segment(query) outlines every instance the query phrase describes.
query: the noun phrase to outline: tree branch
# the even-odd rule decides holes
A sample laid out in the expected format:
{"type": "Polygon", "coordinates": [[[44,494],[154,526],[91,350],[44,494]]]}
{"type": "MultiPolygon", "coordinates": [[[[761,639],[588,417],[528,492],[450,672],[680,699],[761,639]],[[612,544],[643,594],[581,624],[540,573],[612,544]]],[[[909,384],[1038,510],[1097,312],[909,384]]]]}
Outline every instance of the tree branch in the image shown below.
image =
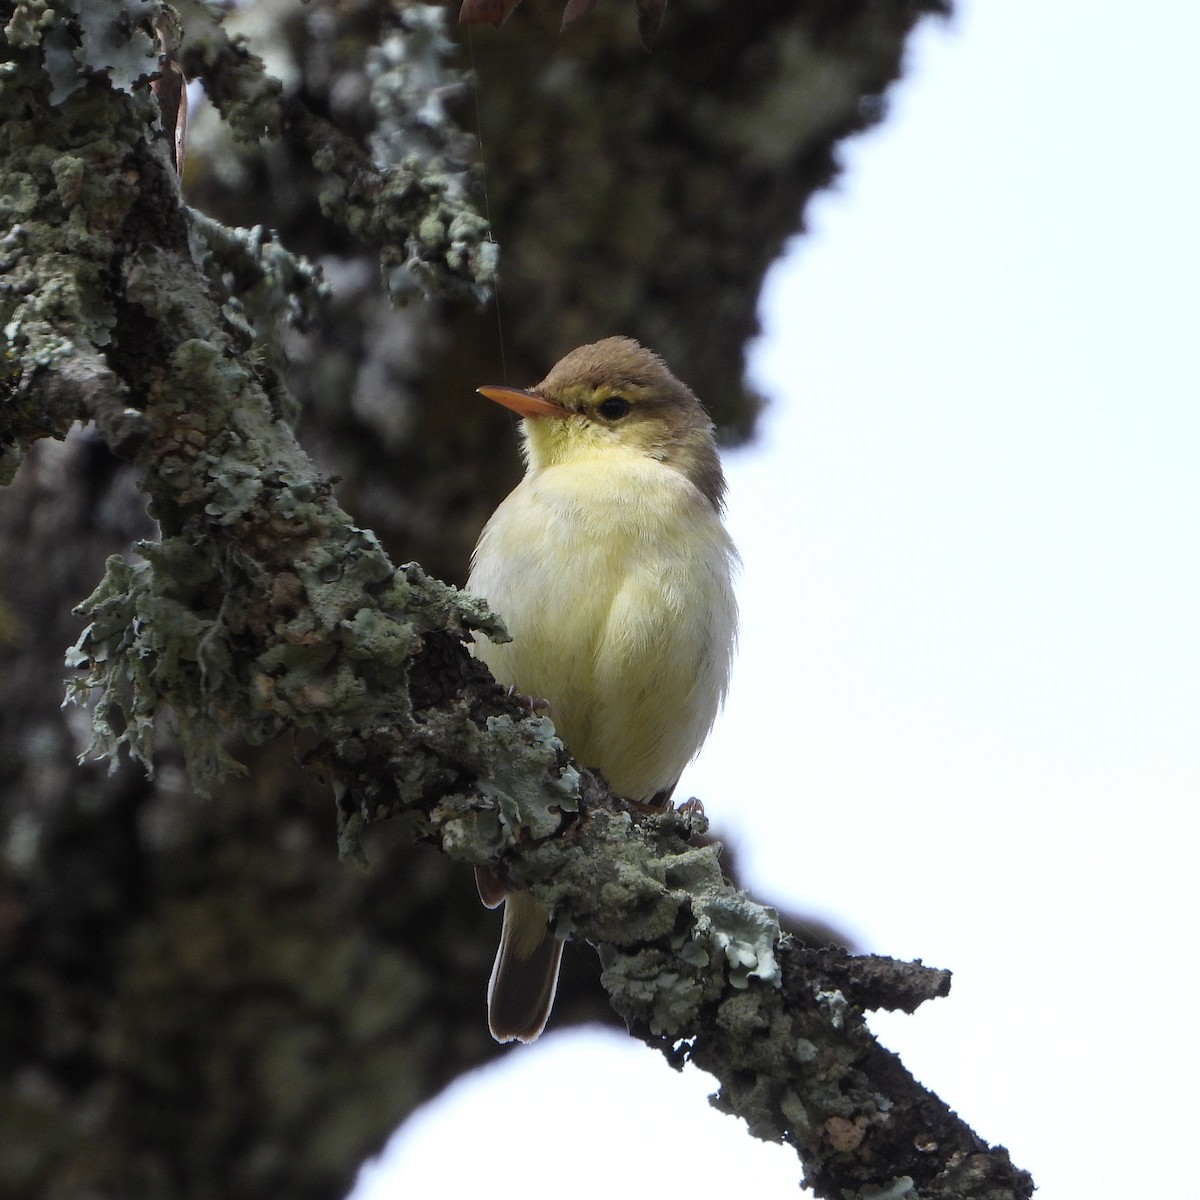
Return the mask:
{"type": "MultiPolygon", "coordinates": [[[[116,452],[136,463],[164,538],[138,546],[143,561],[110,560],[105,579],[81,608],[92,620],[77,646],[80,698],[96,689],[96,749],[113,756],[121,745],[152,768],[154,721],[173,712],[194,781],[210,788],[231,765],[222,741],[233,730],[253,742],[300,729],[315,742],[307,761],[334,784],[344,854],[359,854],[358,833],[366,823],[393,817],[453,858],[504,872],[554,912],[559,930],[598,947],[612,1004],[638,1035],[677,1062],[690,1058],[721,1081],[717,1105],[744,1118],[755,1136],[792,1143],[821,1196],[1028,1197],[1033,1185],[1000,1148],[989,1148],[873,1041],[862,1017],[868,1007],[910,1008],[947,988],[946,974],[883,959],[849,960],[785,942],[774,913],[723,882],[716,847],[693,844],[704,823],[685,814],[639,815],[570,761],[547,719],[533,716],[499,690],[465,648],[471,634],[504,636],[486,606],[408,565],[395,571],[371,534],[354,526],[290,433],[288,395],[191,251],[189,222],[165,140],[149,138],[141,75],[128,82],[90,68],[80,85],[47,107],[36,38],[12,49],[18,66],[4,92],[46,115],[27,150],[26,209],[14,264],[29,291],[4,293],[13,364],[2,430],[13,447],[57,431],[74,415],[92,419],[116,452]],[[88,231],[64,249],[54,239],[66,224],[88,231]]],[[[8,150],[23,135],[3,121],[8,150]]]]}
{"type": "Polygon", "coordinates": [[[470,163],[471,141],[444,116],[443,97],[461,87],[461,77],[445,65],[452,48],[443,31],[444,13],[434,6],[415,4],[394,11],[393,27],[374,55],[372,100],[377,116],[369,157],[354,139],[311,111],[299,98],[285,99],[279,84],[266,73],[261,60],[226,32],[213,9],[198,0],[187,0],[185,8],[191,20],[181,62],[188,76],[201,78],[211,99],[240,137],[287,136],[301,145],[326,182],[320,196],[322,211],[361,242],[380,247],[383,281],[394,304],[418,297],[468,295],[482,301],[495,282],[498,251],[470,197],[477,169],[470,163]]]}

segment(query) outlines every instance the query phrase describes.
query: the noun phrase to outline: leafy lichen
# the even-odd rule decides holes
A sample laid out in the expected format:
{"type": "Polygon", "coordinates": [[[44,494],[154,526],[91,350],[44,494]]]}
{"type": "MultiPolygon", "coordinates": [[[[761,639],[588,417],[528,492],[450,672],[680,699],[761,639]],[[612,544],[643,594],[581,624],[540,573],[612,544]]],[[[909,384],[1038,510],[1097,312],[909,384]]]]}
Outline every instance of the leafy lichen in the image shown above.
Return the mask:
{"type": "MultiPolygon", "coordinates": [[[[112,757],[123,747],[148,767],[152,766],[155,720],[170,711],[195,785],[205,791],[236,764],[221,748],[230,727],[254,743],[291,727],[319,728],[333,741],[403,718],[406,668],[430,628],[470,628],[479,615],[473,604],[455,611],[447,586],[430,580],[429,595],[417,598],[423,581],[411,568],[397,577],[377,608],[363,602],[394,574],[373,535],[349,526],[336,548],[316,543],[293,559],[294,573],[267,578],[261,564],[234,545],[222,555],[204,554],[187,538],[177,536],[137,546],[143,560],[134,564],[112,557],[100,586],[76,611],[90,620],[67,661],[85,672],[70,683],[69,698],[82,704],[94,700],[92,753],[112,757]]],[[[532,722],[535,742],[552,740],[553,733],[532,722]]],[[[516,779],[519,767],[510,763],[495,773],[516,779]]],[[[560,803],[569,804],[570,781],[563,781],[560,803]]],[[[218,457],[211,468],[219,477],[226,468],[218,457]]],[[[289,493],[287,506],[295,512],[295,497],[289,493]]],[[[242,499],[229,500],[241,512],[242,499]]]]}
{"type": "Polygon", "coordinates": [[[287,97],[285,86],[268,75],[263,63],[241,40],[228,34],[213,11],[188,0],[184,6],[189,34],[181,49],[184,68],[205,82],[206,91],[236,135],[252,140],[283,132],[303,144],[324,181],[318,196],[323,212],[357,238],[379,247],[382,282],[396,305],[421,297],[468,295],[482,301],[495,285],[498,251],[472,197],[477,190],[472,141],[451,121],[443,99],[462,85],[461,74],[449,65],[455,49],[445,34],[445,11],[437,5],[410,4],[394,11],[395,32],[372,53],[366,69],[377,123],[367,150],[287,97]]]}
{"type": "Polygon", "coordinates": [[[143,67],[133,79],[119,73],[116,55],[105,54],[106,31],[122,6],[92,2],[77,7],[41,2],[16,6],[0,44],[0,219],[6,227],[0,254],[0,483],[10,479],[26,448],[40,436],[61,436],[82,413],[85,396],[121,390],[99,355],[110,344],[116,316],[108,278],[114,255],[113,241],[137,195],[136,178],[115,169],[133,144],[144,144],[152,134],[156,113],[143,67]],[[108,70],[110,60],[128,91],[117,90],[108,70]],[[40,112],[37,123],[26,119],[31,108],[40,112]]]}

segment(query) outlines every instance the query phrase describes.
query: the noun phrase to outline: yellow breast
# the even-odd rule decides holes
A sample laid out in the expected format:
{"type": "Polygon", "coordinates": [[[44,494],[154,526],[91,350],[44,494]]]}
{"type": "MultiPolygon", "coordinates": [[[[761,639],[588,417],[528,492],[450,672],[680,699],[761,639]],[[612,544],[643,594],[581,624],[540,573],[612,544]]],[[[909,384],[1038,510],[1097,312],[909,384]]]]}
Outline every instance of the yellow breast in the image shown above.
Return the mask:
{"type": "Polygon", "coordinates": [[[548,699],[555,727],[577,761],[598,768],[620,794],[643,801],[672,786],[707,734],[726,692],[737,619],[730,577],[737,556],[713,507],[681,473],[639,453],[608,450],[595,458],[531,470],[495,513],[480,538],[467,588],[485,597],[505,620],[512,642],[478,645],[476,651],[498,680],[525,694],[548,699]]]}

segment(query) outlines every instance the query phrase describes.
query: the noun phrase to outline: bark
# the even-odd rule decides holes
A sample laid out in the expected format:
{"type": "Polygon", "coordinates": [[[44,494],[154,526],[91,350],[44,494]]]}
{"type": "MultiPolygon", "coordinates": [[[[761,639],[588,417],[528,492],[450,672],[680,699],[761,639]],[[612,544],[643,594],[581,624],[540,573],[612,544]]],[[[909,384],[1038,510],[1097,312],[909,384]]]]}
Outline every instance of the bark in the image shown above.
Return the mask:
{"type": "MultiPolygon", "coordinates": [[[[197,146],[185,183],[199,201],[225,172],[224,214],[279,226],[287,244],[321,256],[336,295],[262,235],[228,235],[180,207],[167,143],[151,138],[152,6],[128,0],[122,54],[113,54],[112,6],[74,5],[73,42],[37,23],[37,5],[10,13],[1,151],[11,220],[3,292],[8,372],[1,430],[13,454],[88,417],[93,431],[33,450],[0,509],[4,862],[0,866],[1,1177],[8,1195],[333,1195],[414,1105],[491,1053],[480,1009],[493,933],[464,871],[413,838],[470,861],[501,862],[601,949],[606,987],[645,1039],[725,1074],[721,1100],[762,1134],[794,1140],[823,1191],[913,1177],[926,1195],[948,1194],[1028,1195],[1022,1177],[922,1094],[866,1037],[860,1010],[944,992],[944,975],[876,963],[877,977],[778,942],[772,913],[732,894],[686,820],[633,821],[591,776],[578,777],[546,727],[506,701],[466,657],[461,638],[491,619],[414,568],[397,572],[363,525],[435,571],[460,578],[473,534],[509,480],[494,447],[506,431],[474,406],[473,385],[502,376],[492,314],[462,302],[491,279],[492,255],[453,160],[467,147],[440,120],[413,124],[411,94],[440,58],[423,15],[362,4],[334,38],[332,4],[267,12],[303,73],[281,90],[196,6],[183,6],[182,55],[242,134],[274,133],[236,157],[197,146]],[[122,745],[149,763],[75,766],[81,711],[58,709],[61,654],[82,625],[68,614],[104,574],[80,653],[100,700],[102,750],[122,745]],[[295,404],[272,330],[286,313],[318,319],[316,333],[293,343],[295,404]],[[392,294],[438,293],[398,315],[386,309],[353,236],[370,240],[392,294]],[[335,783],[344,850],[366,849],[366,871],[336,862],[327,782],[335,783]],[[342,479],[337,500],[287,428],[298,410],[302,436],[342,479]],[[626,893],[610,877],[618,853],[639,866],[626,893]],[[153,527],[132,480],[138,478],[163,539],[130,551],[153,527]],[[664,970],[685,947],[684,968],[668,987],[664,970]],[[164,737],[164,705],[174,710],[177,738],[164,737]],[[217,782],[235,758],[243,778],[217,782]],[[599,880],[612,904],[594,910],[599,880]]],[[[701,388],[732,436],[745,436],[755,405],[741,387],[741,357],[762,272],[795,224],[804,198],[831,175],[835,140],[873,117],[919,4],[672,7],[650,59],[638,47],[632,13],[602,5],[566,43],[549,36],[550,11],[529,4],[498,34],[473,35],[490,200],[504,251],[505,347],[513,382],[528,381],[569,344],[618,330],[642,336],[701,388]]],[[[597,1015],[597,989],[585,953],[569,955],[558,1020],[597,1015]]],[[[471,96],[438,79],[448,105],[471,116],[471,96]]]]}

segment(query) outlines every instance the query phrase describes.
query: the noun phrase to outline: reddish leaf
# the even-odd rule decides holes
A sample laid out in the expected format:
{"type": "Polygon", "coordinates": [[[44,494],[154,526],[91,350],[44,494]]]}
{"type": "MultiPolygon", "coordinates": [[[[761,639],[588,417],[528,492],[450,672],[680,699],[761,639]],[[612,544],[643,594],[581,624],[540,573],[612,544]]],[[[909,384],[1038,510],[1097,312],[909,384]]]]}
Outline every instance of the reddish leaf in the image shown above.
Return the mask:
{"type": "Polygon", "coordinates": [[[460,24],[492,23],[498,25],[502,23],[519,4],[521,0],[462,0],[458,19],[460,24]]]}
{"type": "Polygon", "coordinates": [[[667,0],[637,0],[637,18],[639,35],[644,46],[649,50],[661,27],[667,4],[667,0]]]}
{"type": "Polygon", "coordinates": [[[569,0],[563,12],[562,26],[564,29],[588,13],[596,4],[599,0],[569,0]]]}

